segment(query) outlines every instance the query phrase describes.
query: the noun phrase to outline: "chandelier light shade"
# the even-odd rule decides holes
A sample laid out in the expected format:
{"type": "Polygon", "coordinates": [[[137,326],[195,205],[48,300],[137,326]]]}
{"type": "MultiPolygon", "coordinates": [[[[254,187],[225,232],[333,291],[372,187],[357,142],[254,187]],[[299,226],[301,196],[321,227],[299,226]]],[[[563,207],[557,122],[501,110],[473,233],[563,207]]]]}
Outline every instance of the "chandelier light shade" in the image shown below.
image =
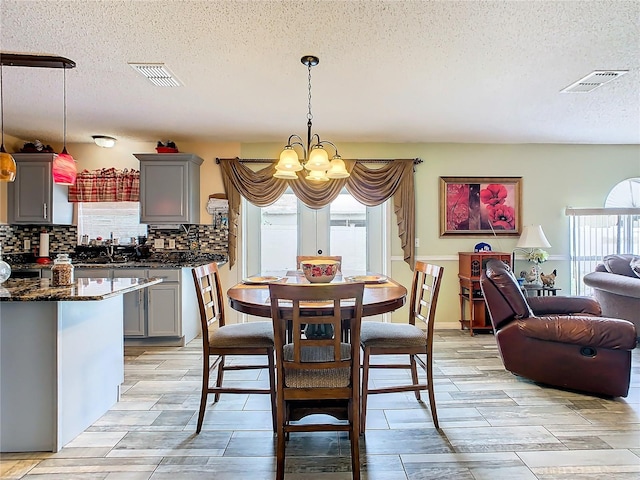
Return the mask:
{"type": "Polygon", "coordinates": [[[2,67],[0,64],[0,130],[1,134],[0,153],[0,181],[5,182],[12,182],[15,180],[17,169],[14,158],[10,154],[6,152],[4,145],[4,121],[3,123],[4,110],[2,84],[2,67]]]}
{"type": "Polygon", "coordinates": [[[298,179],[297,172],[302,171],[303,168],[309,172],[306,176],[306,180],[323,182],[335,178],[344,178],[349,177],[346,167],[338,152],[337,147],[331,142],[321,140],[318,134],[312,134],[311,81],[311,68],[319,64],[319,58],[311,55],[306,55],[301,58],[301,62],[308,68],[308,97],[307,130],[307,141],[305,146],[301,137],[295,134],[290,136],[286,145],[280,155],[279,161],[276,165],[274,177],[284,179],[298,179]],[[330,162],[325,146],[331,146],[335,152],[330,162]],[[294,147],[299,148],[302,152],[301,159],[294,147]]]}
{"type": "Polygon", "coordinates": [[[275,174],[274,175],[275,178],[285,179],[286,180],[290,179],[294,180],[298,178],[297,175],[296,171],[284,170],[277,170],[275,174]]]}
{"type": "MultiPolygon", "coordinates": [[[[295,172],[303,170],[303,168],[299,161],[298,156],[292,146],[287,145],[280,155],[280,159],[278,163],[275,168],[279,171],[295,172]]],[[[297,175],[293,177],[297,178],[297,175]]]]}
{"type": "Polygon", "coordinates": [[[52,169],[53,179],[54,183],[65,185],[73,185],[76,179],[77,171],[76,163],[72,156],[67,152],[66,145],[66,124],[67,120],[66,109],[66,66],[63,70],[63,148],[61,153],[54,158],[52,169]]]}

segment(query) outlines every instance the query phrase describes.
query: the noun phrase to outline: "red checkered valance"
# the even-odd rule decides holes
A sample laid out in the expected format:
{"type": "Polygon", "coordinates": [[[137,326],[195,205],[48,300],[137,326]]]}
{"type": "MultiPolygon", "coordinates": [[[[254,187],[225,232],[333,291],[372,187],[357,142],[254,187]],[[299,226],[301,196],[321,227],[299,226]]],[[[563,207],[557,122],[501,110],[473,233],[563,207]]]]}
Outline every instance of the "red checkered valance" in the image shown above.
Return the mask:
{"type": "Polygon", "coordinates": [[[136,170],[117,170],[114,168],[90,171],[85,170],[77,175],[75,184],[69,187],[68,198],[69,202],[107,202],[130,201],[139,201],[140,185],[140,173],[136,170]]]}

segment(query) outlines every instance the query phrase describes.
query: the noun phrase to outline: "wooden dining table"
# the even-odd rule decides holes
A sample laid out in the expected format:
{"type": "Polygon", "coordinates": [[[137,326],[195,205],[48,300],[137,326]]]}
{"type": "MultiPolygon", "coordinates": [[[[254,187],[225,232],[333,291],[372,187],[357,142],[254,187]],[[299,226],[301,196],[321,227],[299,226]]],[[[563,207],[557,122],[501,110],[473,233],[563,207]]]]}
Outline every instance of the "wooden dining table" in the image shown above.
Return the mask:
{"type": "MultiPolygon", "coordinates": [[[[230,307],[239,312],[256,316],[270,318],[271,312],[268,284],[273,281],[290,284],[302,284],[309,283],[300,270],[292,271],[269,272],[256,276],[250,277],[233,286],[227,291],[230,307]]],[[[403,306],[406,300],[407,289],[392,279],[383,275],[369,273],[365,274],[352,273],[348,272],[344,274],[338,273],[332,283],[352,281],[364,281],[365,285],[363,299],[363,317],[378,315],[394,311],[403,306]]],[[[354,316],[354,309],[352,304],[346,303],[341,307],[343,320],[348,320],[354,316]]],[[[317,311],[322,306],[310,306],[308,314],[313,316],[313,310],[317,311]]]]}

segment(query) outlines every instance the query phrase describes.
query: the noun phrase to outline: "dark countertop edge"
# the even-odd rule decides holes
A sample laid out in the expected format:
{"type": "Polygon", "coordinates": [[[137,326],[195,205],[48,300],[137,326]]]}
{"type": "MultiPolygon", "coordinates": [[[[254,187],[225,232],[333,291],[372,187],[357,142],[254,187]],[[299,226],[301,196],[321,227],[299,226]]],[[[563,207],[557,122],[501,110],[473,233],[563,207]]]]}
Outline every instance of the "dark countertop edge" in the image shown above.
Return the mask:
{"type": "MultiPolygon", "coordinates": [[[[227,263],[227,260],[201,260],[203,261],[184,262],[176,263],[152,261],[146,262],[133,261],[120,263],[116,262],[112,263],[72,263],[73,267],[87,269],[138,269],[142,268],[149,269],[166,269],[191,268],[207,264],[215,261],[219,267],[227,263]]],[[[53,261],[49,264],[40,264],[36,263],[22,264],[15,264],[11,265],[12,271],[39,270],[50,269],[53,265],[53,261]]]]}
{"type": "MultiPolygon", "coordinates": [[[[82,301],[99,301],[121,295],[157,284],[162,282],[163,280],[159,278],[152,277],[147,279],[143,278],[138,279],[144,283],[122,288],[115,292],[108,292],[102,295],[80,296],[75,296],[71,297],[67,296],[43,295],[37,297],[23,298],[26,296],[18,297],[0,297],[0,302],[60,302],[67,301],[71,302],[82,301]]],[[[54,288],[71,288],[69,287],[51,287],[54,288]]]]}

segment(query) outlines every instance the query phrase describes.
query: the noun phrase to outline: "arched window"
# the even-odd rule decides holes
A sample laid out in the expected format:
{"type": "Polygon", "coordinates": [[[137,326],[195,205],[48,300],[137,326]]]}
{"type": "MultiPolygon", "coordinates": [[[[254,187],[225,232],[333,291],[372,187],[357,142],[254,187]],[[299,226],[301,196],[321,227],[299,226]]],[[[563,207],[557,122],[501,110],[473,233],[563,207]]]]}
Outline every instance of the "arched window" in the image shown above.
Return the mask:
{"type": "Polygon", "coordinates": [[[605,208],[635,208],[640,207],[640,178],[629,178],[619,183],[612,188],[607,197],[605,203],[605,208]]]}

